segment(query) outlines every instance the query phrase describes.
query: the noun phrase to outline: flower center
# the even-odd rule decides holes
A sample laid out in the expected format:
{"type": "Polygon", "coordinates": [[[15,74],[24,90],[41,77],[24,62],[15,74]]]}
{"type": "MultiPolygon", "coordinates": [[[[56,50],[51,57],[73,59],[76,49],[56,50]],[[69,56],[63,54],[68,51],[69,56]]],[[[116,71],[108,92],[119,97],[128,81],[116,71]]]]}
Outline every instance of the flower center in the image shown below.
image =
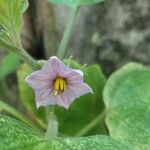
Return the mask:
{"type": "Polygon", "coordinates": [[[58,77],[54,80],[54,95],[56,96],[65,91],[66,91],[67,86],[66,81],[64,78],[58,77]]]}

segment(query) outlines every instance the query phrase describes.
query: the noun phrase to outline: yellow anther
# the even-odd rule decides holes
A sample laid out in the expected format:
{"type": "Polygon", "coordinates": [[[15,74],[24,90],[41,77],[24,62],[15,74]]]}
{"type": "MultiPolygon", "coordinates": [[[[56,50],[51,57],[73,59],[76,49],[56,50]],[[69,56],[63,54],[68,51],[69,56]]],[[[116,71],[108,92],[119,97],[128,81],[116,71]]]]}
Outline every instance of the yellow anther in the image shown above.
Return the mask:
{"type": "Polygon", "coordinates": [[[55,80],[54,84],[54,88],[55,90],[59,90],[59,78],[55,80]]]}
{"type": "Polygon", "coordinates": [[[54,90],[54,95],[57,96],[58,95],[58,91],[56,90],[54,90]]]}
{"type": "Polygon", "coordinates": [[[60,84],[60,90],[63,91],[64,89],[63,90],[64,85],[64,81],[65,83],[64,79],[60,78],[59,80],[60,84]]]}
{"type": "Polygon", "coordinates": [[[67,88],[66,86],[68,85],[66,85],[66,81],[64,81],[64,85],[63,88],[65,92],[67,88]]]}
{"type": "Polygon", "coordinates": [[[57,77],[54,82],[54,94],[55,96],[58,95],[63,92],[66,91],[67,85],[66,84],[66,80],[64,78],[58,77],[57,77]]]}

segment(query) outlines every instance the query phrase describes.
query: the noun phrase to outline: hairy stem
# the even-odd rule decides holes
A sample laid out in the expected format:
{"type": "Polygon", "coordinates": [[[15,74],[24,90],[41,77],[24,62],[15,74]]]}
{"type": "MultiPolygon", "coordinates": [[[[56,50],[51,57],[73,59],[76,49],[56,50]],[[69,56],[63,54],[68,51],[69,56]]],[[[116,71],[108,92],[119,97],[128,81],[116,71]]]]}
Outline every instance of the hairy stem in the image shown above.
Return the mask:
{"type": "Polygon", "coordinates": [[[75,135],[78,136],[82,136],[89,132],[90,130],[94,128],[97,124],[101,124],[101,123],[105,117],[106,113],[106,110],[105,110],[91,122],[82,129],[75,135]]]}
{"type": "Polygon", "coordinates": [[[68,23],[66,27],[66,29],[64,33],[63,37],[61,41],[60,46],[58,50],[57,55],[60,59],[63,59],[65,54],[65,52],[66,50],[71,36],[75,22],[78,10],[78,6],[74,7],[72,7],[72,10],[71,15],[69,19],[68,23]]]}
{"type": "Polygon", "coordinates": [[[21,61],[22,60],[31,66],[33,70],[37,70],[40,69],[40,66],[37,62],[37,61],[32,58],[24,49],[20,49],[16,47],[14,47],[8,44],[4,41],[1,39],[0,40],[0,47],[4,49],[5,50],[10,51],[8,52],[13,52],[20,57],[21,61]]]}
{"type": "Polygon", "coordinates": [[[39,70],[40,68],[40,66],[35,59],[32,58],[26,51],[22,49],[18,54],[18,57],[19,55],[21,59],[32,67],[33,70],[39,70]]]}

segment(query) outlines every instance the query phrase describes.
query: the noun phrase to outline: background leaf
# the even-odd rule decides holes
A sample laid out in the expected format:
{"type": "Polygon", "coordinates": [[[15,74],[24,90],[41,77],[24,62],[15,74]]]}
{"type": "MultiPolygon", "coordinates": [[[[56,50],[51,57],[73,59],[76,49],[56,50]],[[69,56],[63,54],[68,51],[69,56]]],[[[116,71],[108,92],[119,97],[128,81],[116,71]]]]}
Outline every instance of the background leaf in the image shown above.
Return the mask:
{"type": "Polygon", "coordinates": [[[20,45],[20,37],[22,25],[23,24],[22,17],[22,13],[27,9],[28,5],[28,1],[26,0],[0,0],[0,25],[2,25],[3,29],[4,29],[1,34],[0,38],[4,40],[6,43],[13,44],[13,46],[19,47],[20,45]],[[11,42],[11,43],[8,42],[12,41],[11,42]]]}
{"type": "Polygon", "coordinates": [[[99,3],[104,1],[106,0],[49,0],[49,2],[56,4],[63,4],[71,7],[83,5],[92,4],[99,3]]]}
{"type": "Polygon", "coordinates": [[[15,72],[20,65],[21,63],[20,59],[18,59],[18,58],[15,54],[11,53],[8,54],[4,57],[3,58],[0,65],[0,79],[1,79],[13,72],[15,72]]]}
{"type": "MultiPolygon", "coordinates": [[[[57,115],[59,123],[59,131],[64,134],[69,135],[75,135],[81,130],[88,124],[93,121],[96,117],[100,115],[100,114],[103,110],[104,106],[102,99],[102,94],[103,88],[105,84],[106,79],[102,72],[100,66],[95,64],[88,67],[84,67],[83,69],[85,80],[85,82],[91,86],[93,90],[94,94],[87,94],[83,96],[82,96],[74,101],[69,108],[69,110],[59,107],[55,107],[55,114],[57,115]]],[[[90,132],[86,133],[86,135],[97,134],[101,132],[102,132],[103,128],[102,129],[103,125],[101,126],[100,127],[100,123],[95,126],[93,130],[90,130],[90,132]]],[[[79,69],[81,66],[75,61],[71,60],[70,62],[64,62],[67,63],[65,64],[70,63],[71,68],[74,68],[79,69]]]]}
{"type": "Polygon", "coordinates": [[[0,116],[0,145],[1,149],[5,150],[12,149],[31,150],[64,150],[62,149],[69,150],[100,150],[98,149],[105,150],[122,150],[127,149],[129,148],[124,145],[123,145],[107,136],[100,136],[100,135],[88,137],[80,138],[65,138],[59,137],[47,139],[41,134],[34,130],[29,128],[29,127],[22,123],[16,120],[9,117],[4,116],[0,116]]]}
{"type": "MultiPolygon", "coordinates": [[[[36,107],[35,98],[34,91],[29,87],[25,81],[25,79],[28,75],[32,73],[33,71],[30,66],[26,64],[22,64],[18,70],[17,73],[18,85],[19,89],[20,99],[27,109],[33,116],[34,115],[40,119],[41,119],[40,123],[43,119],[44,123],[46,120],[45,116],[45,112],[44,108],[41,108],[37,109],[36,107]]],[[[30,117],[32,118],[34,116],[30,117]]],[[[43,124],[42,126],[44,126],[43,124]]]]}
{"type": "Polygon", "coordinates": [[[149,118],[150,112],[150,69],[138,64],[132,63],[126,65],[118,71],[111,76],[106,85],[104,92],[104,99],[108,113],[106,120],[106,121],[111,137],[125,144],[131,145],[132,149],[136,149],[145,150],[150,148],[150,116],[149,118]]]}

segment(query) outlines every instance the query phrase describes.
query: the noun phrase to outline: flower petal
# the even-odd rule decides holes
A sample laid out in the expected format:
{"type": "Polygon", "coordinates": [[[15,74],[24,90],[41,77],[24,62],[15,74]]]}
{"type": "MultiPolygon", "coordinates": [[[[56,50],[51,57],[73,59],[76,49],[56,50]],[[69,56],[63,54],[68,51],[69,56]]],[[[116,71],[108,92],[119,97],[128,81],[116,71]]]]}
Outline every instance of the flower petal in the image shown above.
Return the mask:
{"type": "Polygon", "coordinates": [[[64,108],[65,107],[67,109],[68,109],[70,105],[75,99],[80,97],[80,96],[90,92],[93,93],[92,89],[86,84],[84,83],[80,83],[82,84],[77,84],[72,86],[68,86],[68,87],[67,91],[60,94],[61,98],[61,102],[64,108]]]}
{"type": "Polygon", "coordinates": [[[74,70],[70,68],[64,64],[61,60],[54,56],[52,57],[48,60],[46,64],[43,68],[43,69],[48,71],[51,77],[53,77],[53,79],[57,77],[58,76],[62,77],[67,76],[65,75],[73,71],[74,70]]]}
{"type": "Polygon", "coordinates": [[[82,71],[78,69],[73,69],[73,70],[82,76],[84,75],[82,71]]]}
{"type": "Polygon", "coordinates": [[[72,71],[65,76],[65,77],[67,80],[67,84],[71,85],[77,83],[79,83],[83,82],[83,72],[80,71],[80,73],[75,70],[72,71]]]}
{"type": "Polygon", "coordinates": [[[66,90],[68,91],[61,93],[60,98],[61,96],[61,102],[64,108],[65,107],[67,109],[68,109],[70,105],[73,101],[74,99],[75,101],[76,96],[74,95],[73,94],[70,90],[66,90]]]}
{"type": "Polygon", "coordinates": [[[89,86],[89,85],[83,82],[84,83],[78,83],[80,84],[76,83],[73,84],[68,86],[68,90],[70,90],[75,97],[79,97],[85,94],[89,93],[93,93],[93,91],[89,86]]]}
{"type": "Polygon", "coordinates": [[[55,96],[54,94],[54,90],[52,88],[50,89],[46,88],[48,89],[42,89],[41,91],[37,90],[36,93],[36,104],[38,109],[41,105],[42,106],[55,105],[56,104],[60,106],[64,106],[64,105],[61,99],[60,95],[55,96]]]}
{"type": "Polygon", "coordinates": [[[42,70],[38,70],[40,71],[36,71],[34,72],[24,80],[34,89],[37,89],[42,88],[46,86],[50,86],[51,82],[52,82],[49,77],[48,74],[47,74],[42,70]]]}

